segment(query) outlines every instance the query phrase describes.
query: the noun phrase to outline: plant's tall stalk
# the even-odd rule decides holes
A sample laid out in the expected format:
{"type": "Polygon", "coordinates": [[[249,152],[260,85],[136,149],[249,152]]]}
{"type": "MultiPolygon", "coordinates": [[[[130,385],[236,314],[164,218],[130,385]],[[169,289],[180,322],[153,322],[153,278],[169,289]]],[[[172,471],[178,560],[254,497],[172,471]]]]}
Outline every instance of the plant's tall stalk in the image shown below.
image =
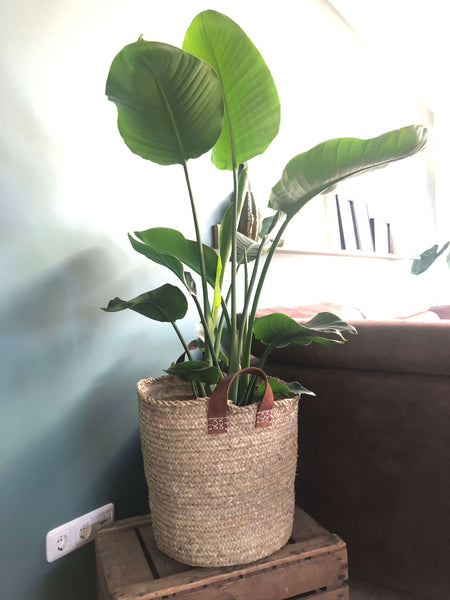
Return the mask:
{"type": "Polygon", "coordinates": [[[246,328],[245,334],[242,330],[241,335],[240,344],[243,349],[242,358],[243,366],[249,366],[251,349],[252,329],[254,318],[249,317],[248,312],[258,272],[260,262],[267,238],[266,234],[260,244],[254,263],[252,274],[248,288],[246,291],[245,301],[243,309],[243,318],[245,318],[246,328]],[[250,339],[250,345],[248,342],[250,339]]]}
{"type": "Polygon", "coordinates": [[[205,350],[207,349],[210,356],[211,362],[220,370],[218,359],[215,350],[214,346],[209,329],[207,325],[206,318],[202,310],[202,308],[196,296],[192,295],[193,300],[195,304],[200,317],[201,322],[204,329],[205,339],[205,350]]]}
{"type": "Polygon", "coordinates": [[[189,360],[193,360],[192,355],[184,337],[181,332],[179,328],[174,321],[171,321],[171,325],[172,325],[182,345],[187,356],[188,356],[189,360]]]}
{"type": "MultiPolygon", "coordinates": [[[[242,343],[243,339],[246,335],[247,329],[247,316],[245,310],[243,310],[239,326],[238,339],[238,351],[241,358],[240,368],[248,366],[243,359],[242,352],[242,343]]],[[[244,271],[244,298],[247,299],[249,293],[251,293],[249,289],[249,275],[247,251],[245,247],[243,259],[244,271]]],[[[246,373],[239,378],[238,389],[238,396],[237,400],[239,405],[242,397],[249,383],[249,377],[246,373]]]]}
{"type": "MultiPolygon", "coordinates": [[[[204,317],[205,323],[203,323],[205,330],[205,336],[207,328],[209,333],[209,325],[211,312],[208,295],[207,285],[206,270],[201,233],[198,221],[197,214],[188,171],[187,167],[187,163],[184,159],[183,164],[183,168],[189,196],[194,224],[199,256],[201,271],[202,290],[203,296],[204,317]]],[[[210,363],[213,357],[210,354],[210,349],[208,349],[205,359],[210,363]]]]}
{"type": "MultiPolygon", "coordinates": [[[[284,232],[293,215],[287,217],[285,221],[282,224],[270,247],[259,278],[257,287],[254,295],[251,313],[248,318],[248,327],[247,334],[243,350],[243,355],[249,360],[251,352],[251,348],[253,333],[253,326],[260,297],[267,273],[272,259],[284,232]]],[[[250,390],[247,387],[247,394],[250,394],[250,390]]],[[[253,273],[257,273],[255,269],[253,273]]]]}

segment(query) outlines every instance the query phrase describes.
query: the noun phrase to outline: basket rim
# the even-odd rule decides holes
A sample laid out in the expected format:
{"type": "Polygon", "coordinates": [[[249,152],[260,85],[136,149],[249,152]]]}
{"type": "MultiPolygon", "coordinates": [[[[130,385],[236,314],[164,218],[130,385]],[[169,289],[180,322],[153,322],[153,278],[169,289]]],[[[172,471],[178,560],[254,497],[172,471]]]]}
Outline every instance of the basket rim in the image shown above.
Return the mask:
{"type": "MultiPolygon", "coordinates": [[[[172,375],[164,375],[155,377],[143,378],[136,383],[138,398],[146,404],[150,404],[154,403],[160,405],[176,407],[177,406],[200,406],[208,403],[209,397],[194,398],[186,400],[175,399],[163,400],[157,398],[153,396],[143,394],[142,386],[150,383],[167,381],[169,383],[190,383],[175,379],[172,375]]],[[[259,402],[254,402],[245,406],[238,406],[229,399],[227,401],[229,410],[250,411],[257,409],[259,402]]],[[[297,394],[291,397],[275,399],[275,406],[287,406],[299,400],[301,395],[297,394]]]]}

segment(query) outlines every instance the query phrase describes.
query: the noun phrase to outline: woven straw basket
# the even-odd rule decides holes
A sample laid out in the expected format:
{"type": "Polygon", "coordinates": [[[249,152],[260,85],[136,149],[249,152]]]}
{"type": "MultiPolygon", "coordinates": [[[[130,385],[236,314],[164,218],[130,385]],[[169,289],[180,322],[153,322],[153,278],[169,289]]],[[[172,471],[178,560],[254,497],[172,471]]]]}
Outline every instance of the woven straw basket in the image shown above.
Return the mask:
{"type": "MultiPolygon", "coordinates": [[[[294,484],[297,461],[297,429],[298,397],[273,401],[272,390],[267,386],[262,403],[239,407],[226,400],[231,377],[227,377],[218,384],[210,398],[192,399],[191,385],[169,376],[142,380],[137,384],[141,441],[154,535],[159,548],[174,559],[195,566],[226,566],[251,562],[268,556],[286,544],[292,532],[295,503],[294,484]]],[[[262,371],[251,367],[245,371],[267,378],[262,371]]]]}

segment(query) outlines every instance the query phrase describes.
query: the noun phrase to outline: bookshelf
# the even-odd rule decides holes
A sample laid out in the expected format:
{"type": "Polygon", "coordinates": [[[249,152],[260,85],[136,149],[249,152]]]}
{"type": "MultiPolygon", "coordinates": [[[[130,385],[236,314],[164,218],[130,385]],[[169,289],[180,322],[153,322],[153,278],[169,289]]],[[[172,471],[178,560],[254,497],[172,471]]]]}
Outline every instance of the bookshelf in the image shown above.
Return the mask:
{"type": "Polygon", "coordinates": [[[285,254],[315,256],[313,255],[322,256],[329,256],[350,258],[376,259],[398,261],[414,260],[420,257],[412,256],[404,256],[396,254],[389,254],[365,253],[360,251],[332,250],[299,250],[278,248],[275,252],[280,255],[285,254]]]}

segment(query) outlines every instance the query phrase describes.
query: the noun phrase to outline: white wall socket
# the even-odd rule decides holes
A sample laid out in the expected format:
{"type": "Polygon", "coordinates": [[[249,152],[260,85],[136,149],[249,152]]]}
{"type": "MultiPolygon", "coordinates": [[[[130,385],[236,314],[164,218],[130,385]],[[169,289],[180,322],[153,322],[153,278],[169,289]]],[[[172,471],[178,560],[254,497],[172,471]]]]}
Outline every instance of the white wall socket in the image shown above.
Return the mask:
{"type": "Polygon", "coordinates": [[[62,525],[48,532],[46,536],[46,557],[48,562],[52,562],[93,540],[96,531],[102,524],[114,521],[114,504],[110,503],[94,510],[88,513],[62,525]]]}

